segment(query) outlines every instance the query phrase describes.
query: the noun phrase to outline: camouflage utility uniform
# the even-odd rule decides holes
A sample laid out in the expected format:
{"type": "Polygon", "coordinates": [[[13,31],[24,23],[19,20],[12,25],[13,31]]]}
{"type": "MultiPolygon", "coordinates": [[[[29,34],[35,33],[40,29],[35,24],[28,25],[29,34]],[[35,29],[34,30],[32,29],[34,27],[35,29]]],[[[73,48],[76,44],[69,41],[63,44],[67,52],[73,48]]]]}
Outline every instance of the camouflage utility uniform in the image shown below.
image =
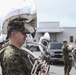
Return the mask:
{"type": "Polygon", "coordinates": [[[69,57],[69,53],[72,51],[68,49],[68,46],[64,47],[65,46],[62,46],[62,50],[64,63],[64,72],[65,74],[64,75],[68,74],[66,75],[69,75],[69,73],[72,67],[70,58],[69,57]]]}
{"type": "Polygon", "coordinates": [[[4,75],[31,75],[31,71],[32,65],[30,63],[26,53],[22,50],[18,49],[17,47],[13,45],[9,45],[5,50],[2,56],[3,57],[1,61],[2,73],[4,75]]]}

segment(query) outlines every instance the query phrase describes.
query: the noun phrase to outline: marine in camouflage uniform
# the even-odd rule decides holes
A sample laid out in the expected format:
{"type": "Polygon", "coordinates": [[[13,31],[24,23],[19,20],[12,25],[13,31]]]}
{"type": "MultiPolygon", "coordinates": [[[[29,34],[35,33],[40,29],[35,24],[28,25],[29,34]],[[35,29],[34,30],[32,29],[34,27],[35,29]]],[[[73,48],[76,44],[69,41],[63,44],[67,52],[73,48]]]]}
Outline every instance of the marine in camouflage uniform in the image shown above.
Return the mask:
{"type": "MultiPolygon", "coordinates": [[[[26,5],[22,7],[22,6],[18,8],[13,9],[15,10],[11,9],[10,12],[9,10],[7,14],[5,11],[3,18],[1,20],[2,32],[3,34],[7,34],[9,41],[9,46],[5,48],[5,50],[1,53],[0,57],[1,55],[1,63],[2,71],[2,75],[31,75],[30,71],[31,69],[31,64],[27,56],[29,55],[26,53],[22,50],[21,51],[21,46],[26,42],[27,34],[31,34],[34,38],[35,34],[37,25],[37,17],[35,9],[32,11],[28,12],[27,8],[28,10],[27,3],[26,5]]],[[[29,8],[31,8],[30,6],[29,8]]]]}
{"type": "Polygon", "coordinates": [[[64,65],[64,75],[71,75],[69,74],[72,67],[71,61],[69,57],[69,53],[72,51],[68,49],[67,41],[63,41],[62,51],[63,55],[64,65]]]}
{"type": "Polygon", "coordinates": [[[31,75],[31,73],[32,65],[30,63],[26,53],[22,50],[19,49],[15,46],[11,44],[4,50],[2,57],[3,55],[3,59],[1,60],[2,72],[3,75],[31,75]]]}
{"type": "Polygon", "coordinates": [[[24,26],[24,21],[21,21],[25,19],[20,18],[22,19],[15,18],[17,19],[15,19],[11,21],[10,22],[8,25],[7,29],[7,33],[10,43],[9,41],[9,46],[6,47],[5,50],[4,49],[0,56],[2,71],[2,75],[31,75],[31,72],[32,66],[27,56],[28,55],[25,51],[21,49],[21,47],[24,43],[26,40],[27,35],[25,34],[30,33],[28,31],[24,26]]]}

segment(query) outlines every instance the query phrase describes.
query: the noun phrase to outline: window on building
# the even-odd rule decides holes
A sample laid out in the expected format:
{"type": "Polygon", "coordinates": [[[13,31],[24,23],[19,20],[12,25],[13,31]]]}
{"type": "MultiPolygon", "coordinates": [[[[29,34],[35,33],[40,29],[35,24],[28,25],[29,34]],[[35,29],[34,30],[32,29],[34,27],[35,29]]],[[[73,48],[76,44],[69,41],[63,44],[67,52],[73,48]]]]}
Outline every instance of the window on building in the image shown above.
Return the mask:
{"type": "Polygon", "coordinates": [[[70,42],[73,42],[73,36],[70,36],[70,42]]]}
{"type": "Polygon", "coordinates": [[[36,39],[33,41],[36,42],[36,39]]]}

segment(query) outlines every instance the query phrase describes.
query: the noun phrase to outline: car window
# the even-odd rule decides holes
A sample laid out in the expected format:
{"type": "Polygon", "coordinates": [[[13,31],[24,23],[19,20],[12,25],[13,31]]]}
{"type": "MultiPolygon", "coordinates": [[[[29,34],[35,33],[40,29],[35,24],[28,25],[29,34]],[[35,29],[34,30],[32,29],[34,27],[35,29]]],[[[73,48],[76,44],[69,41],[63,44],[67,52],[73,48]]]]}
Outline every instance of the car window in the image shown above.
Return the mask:
{"type": "Polygon", "coordinates": [[[50,45],[50,49],[61,49],[61,48],[63,44],[59,43],[61,44],[58,43],[54,44],[56,43],[50,45]]]}
{"type": "Polygon", "coordinates": [[[32,46],[30,49],[34,51],[40,51],[39,47],[37,46],[32,46]]]}

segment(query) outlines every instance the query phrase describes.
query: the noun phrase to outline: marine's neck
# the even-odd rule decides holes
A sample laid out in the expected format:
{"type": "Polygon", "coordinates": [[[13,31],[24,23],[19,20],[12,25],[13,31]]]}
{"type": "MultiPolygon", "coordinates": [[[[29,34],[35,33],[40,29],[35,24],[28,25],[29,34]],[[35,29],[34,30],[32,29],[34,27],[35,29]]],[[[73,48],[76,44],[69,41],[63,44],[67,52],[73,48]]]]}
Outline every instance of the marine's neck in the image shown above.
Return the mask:
{"type": "Polygon", "coordinates": [[[15,46],[20,49],[21,49],[21,46],[15,42],[11,40],[10,39],[9,43],[15,46]]]}

